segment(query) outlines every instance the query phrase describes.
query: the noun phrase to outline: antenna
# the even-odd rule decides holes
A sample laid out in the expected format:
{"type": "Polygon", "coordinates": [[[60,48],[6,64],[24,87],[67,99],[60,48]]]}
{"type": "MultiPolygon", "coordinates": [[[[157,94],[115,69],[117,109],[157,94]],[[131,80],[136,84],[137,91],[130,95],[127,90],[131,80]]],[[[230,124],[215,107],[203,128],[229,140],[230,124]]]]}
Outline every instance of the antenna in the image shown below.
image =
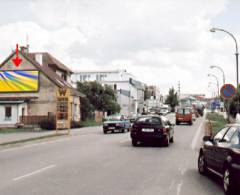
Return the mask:
{"type": "Polygon", "coordinates": [[[26,46],[28,46],[29,40],[28,34],[26,34],[26,46]]]}

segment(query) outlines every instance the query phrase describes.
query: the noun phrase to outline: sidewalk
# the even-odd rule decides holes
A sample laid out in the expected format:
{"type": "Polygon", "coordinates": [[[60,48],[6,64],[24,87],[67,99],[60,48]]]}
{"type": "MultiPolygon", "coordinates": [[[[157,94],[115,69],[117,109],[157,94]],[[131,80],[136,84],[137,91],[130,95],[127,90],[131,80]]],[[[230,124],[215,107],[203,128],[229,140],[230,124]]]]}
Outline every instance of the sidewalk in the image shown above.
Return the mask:
{"type": "MultiPolygon", "coordinates": [[[[46,136],[52,136],[56,135],[56,131],[54,130],[50,131],[46,131],[34,132],[25,132],[7,133],[6,134],[4,133],[0,134],[0,146],[6,144],[4,145],[8,145],[5,143],[15,142],[19,142],[30,139],[40,138],[46,136]]],[[[90,127],[85,127],[73,129],[70,129],[70,135],[85,135],[92,132],[94,130],[99,127],[101,126],[88,126],[90,127]]],[[[68,134],[68,130],[59,130],[58,133],[58,135],[66,135],[68,134]]]]}

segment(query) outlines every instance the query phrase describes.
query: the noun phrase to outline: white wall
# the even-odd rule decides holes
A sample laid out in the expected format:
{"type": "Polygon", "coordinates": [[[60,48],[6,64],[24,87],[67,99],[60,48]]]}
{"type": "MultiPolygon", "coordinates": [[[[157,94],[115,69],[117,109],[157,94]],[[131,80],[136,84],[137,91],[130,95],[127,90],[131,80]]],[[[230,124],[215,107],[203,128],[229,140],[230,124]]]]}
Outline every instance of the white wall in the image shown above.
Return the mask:
{"type": "Polygon", "coordinates": [[[111,86],[114,90],[114,85],[116,85],[118,90],[122,89],[123,90],[130,91],[130,97],[128,97],[118,93],[118,97],[117,98],[118,102],[121,107],[121,113],[127,115],[131,114],[136,113],[137,107],[141,105],[141,110],[142,110],[144,98],[144,93],[143,91],[138,89],[130,83],[130,78],[135,79],[133,75],[130,74],[124,70],[118,70],[116,71],[98,71],[94,72],[88,71],[90,72],[77,72],[72,75],[72,83],[76,88],[76,82],[78,81],[82,82],[87,81],[95,81],[111,86]]]}

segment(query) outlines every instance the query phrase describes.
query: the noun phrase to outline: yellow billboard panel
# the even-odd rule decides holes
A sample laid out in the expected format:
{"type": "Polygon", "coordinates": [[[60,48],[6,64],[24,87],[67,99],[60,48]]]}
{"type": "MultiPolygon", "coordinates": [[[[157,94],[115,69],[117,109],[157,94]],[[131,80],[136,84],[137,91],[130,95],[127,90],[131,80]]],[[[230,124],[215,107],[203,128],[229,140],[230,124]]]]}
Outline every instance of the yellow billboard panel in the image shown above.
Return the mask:
{"type": "Polygon", "coordinates": [[[39,88],[39,71],[33,70],[13,70],[9,71],[0,71],[0,93],[13,92],[37,92],[39,88]]]}

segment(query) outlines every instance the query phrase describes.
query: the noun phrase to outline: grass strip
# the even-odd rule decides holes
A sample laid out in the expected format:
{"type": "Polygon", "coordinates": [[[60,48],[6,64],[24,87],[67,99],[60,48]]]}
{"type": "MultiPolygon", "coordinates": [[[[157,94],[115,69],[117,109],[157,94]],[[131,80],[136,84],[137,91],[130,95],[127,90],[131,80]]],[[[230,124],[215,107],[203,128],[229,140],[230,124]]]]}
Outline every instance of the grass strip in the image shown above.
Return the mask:
{"type": "Polygon", "coordinates": [[[2,143],[0,143],[0,146],[13,145],[21,143],[31,142],[32,141],[45,139],[50,138],[61,136],[66,135],[68,134],[50,134],[52,135],[48,135],[37,137],[25,139],[13,141],[2,143]]]}
{"type": "Polygon", "coordinates": [[[0,134],[16,133],[27,132],[36,132],[31,128],[3,128],[5,129],[1,128],[0,130],[0,134]]]}
{"type": "Polygon", "coordinates": [[[81,127],[85,127],[96,126],[100,126],[104,123],[100,122],[96,122],[93,120],[85,120],[87,121],[82,121],[81,123],[81,127]]]}
{"type": "Polygon", "coordinates": [[[212,132],[214,135],[222,128],[227,124],[227,120],[225,119],[224,119],[223,115],[221,115],[217,113],[208,113],[207,116],[207,120],[211,120],[210,121],[212,125],[212,132]]]}

